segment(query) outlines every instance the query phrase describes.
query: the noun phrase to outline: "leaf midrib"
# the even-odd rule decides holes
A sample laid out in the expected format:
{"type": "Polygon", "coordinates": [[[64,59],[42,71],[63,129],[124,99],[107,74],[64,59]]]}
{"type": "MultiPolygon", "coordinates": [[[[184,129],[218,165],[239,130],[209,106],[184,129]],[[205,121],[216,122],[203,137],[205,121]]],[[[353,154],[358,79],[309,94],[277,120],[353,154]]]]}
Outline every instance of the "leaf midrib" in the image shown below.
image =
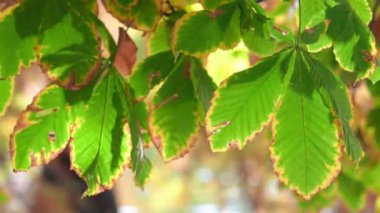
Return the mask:
{"type": "MultiPolygon", "coordinates": [[[[99,137],[99,141],[98,150],[95,158],[98,162],[98,160],[100,157],[100,150],[101,148],[104,135],[105,122],[106,118],[106,113],[108,108],[108,104],[110,81],[110,77],[108,77],[107,80],[106,85],[107,83],[106,90],[105,94],[106,94],[104,99],[105,103],[103,109],[102,117],[103,117],[102,121],[100,134],[99,137]]],[[[103,179],[102,176],[102,171],[103,170],[99,169],[99,175],[101,179],[103,179]]],[[[98,169],[98,165],[96,162],[96,166],[98,169]]]]}
{"type": "MultiPolygon", "coordinates": [[[[305,127],[306,129],[305,118],[305,109],[304,96],[304,92],[302,92],[301,99],[301,112],[303,128],[303,134],[304,152],[305,171],[305,186],[307,190],[308,188],[308,176],[307,151],[306,134],[305,127]]],[[[303,75],[299,60],[297,60],[297,65],[301,72],[300,75],[300,84],[301,88],[304,88],[303,75]]]]}

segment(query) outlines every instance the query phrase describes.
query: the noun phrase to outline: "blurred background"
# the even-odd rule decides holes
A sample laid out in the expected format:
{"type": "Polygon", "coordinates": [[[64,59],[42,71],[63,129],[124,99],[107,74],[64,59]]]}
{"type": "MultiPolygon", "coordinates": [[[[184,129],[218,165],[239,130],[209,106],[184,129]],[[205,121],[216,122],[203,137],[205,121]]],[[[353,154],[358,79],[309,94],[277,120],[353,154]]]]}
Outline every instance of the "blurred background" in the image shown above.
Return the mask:
{"type": "MultiPolygon", "coordinates": [[[[36,65],[30,69],[23,70],[16,80],[15,95],[7,112],[0,120],[0,212],[119,212],[123,213],[148,212],[300,212],[380,212],[380,160],[380,83],[374,84],[367,80],[349,86],[355,115],[353,128],[362,142],[367,155],[358,166],[347,159],[343,159],[343,171],[333,184],[309,201],[304,201],[280,183],[273,171],[268,152],[270,141],[270,132],[266,129],[245,147],[242,151],[232,150],[225,153],[211,153],[209,146],[204,134],[200,135],[198,141],[189,154],[178,160],[165,164],[154,147],[148,149],[147,154],[153,163],[153,172],[148,183],[143,190],[135,186],[132,173],[127,171],[112,190],[90,198],[80,198],[86,186],[69,168],[69,159],[66,151],[47,166],[32,169],[25,173],[12,173],[9,162],[9,137],[20,113],[40,90],[50,82],[36,65]]],[[[211,54],[205,62],[207,69],[217,84],[234,73],[252,66],[259,58],[248,51],[242,43],[230,51],[219,50],[211,54]]],[[[291,29],[295,29],[297,5],[296,1],[266,0],[260,3],[276,20],[277,25],[284,25],[291,29]]],[[[142,60],[147,54],[146,47],[147,37],[140,32],[127,29],[138,47],[138,60],[142,60]]],[[[117,42],[118,28],[123,26],[100,7],[99,17],[106,25],[117,42]]],[[[374,10],[374,19],[370,26],[380,44],[380,30],[379,1],[373,0],[369,2],[374,10]]],[[[349,85],[351,76],[347,73],[341,71],[341,76],[349,85]]],[[[193,8],[200,8],[197,3],[193,8]]]]}

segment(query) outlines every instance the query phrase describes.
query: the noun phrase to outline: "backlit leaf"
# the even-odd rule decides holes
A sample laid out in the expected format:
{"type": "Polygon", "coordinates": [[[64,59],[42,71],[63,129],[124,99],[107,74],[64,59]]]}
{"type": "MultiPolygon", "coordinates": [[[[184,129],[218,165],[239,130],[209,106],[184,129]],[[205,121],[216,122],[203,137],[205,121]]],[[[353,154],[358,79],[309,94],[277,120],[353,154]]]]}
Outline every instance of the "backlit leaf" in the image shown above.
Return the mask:
{"type": "Polygon", "coordinates": [[[35,54],[33,49],[37,42],[35,37],[29,37],[19,32],[17,26],[21,24],[16,18],[15,16],[20,13],[22,13],[19,8],[14,11],[14,6],[6,10],[1,12],[0,17],[0,46],[4,51],[0,51],[0,78],[5,78],[15,76],[19,71],[23,67],[28,67],[35,58],[35,54]]]}
{"type": "Polygon", "coordinates": [[[283,75],[285,75],[285,70],[290,60],[291,55],[289,51],[285,51],[260,61],[259,64],[254,67],[233,75],[220,86],[214,95],[207,117],[207,130],[211,144],[212,151],[225,151],[230,148],[237,147],[241,150],[249,139],[262,130],[265,125],[270,121],[273,114],[283,92],[283,75]]]}
{"type": "Polygon", "coordinates": [[[47,163],[56,157],[66,146],[70,138],[70,131],[69,116],[66,107],[65,90],[57,86],[53,85],[44,89],[35,97],[33,101],[21,115],[12,134],[10,144],[12,164],[14,170],[25,170],[38,165],[47,163]]]}
{"type": "Polygon", "coordinates": [[[207,72],[208,71],[203,68],[201,61],[195,58],[191,59],[190,71],[194,89],[196,97],[197,97],[198,101],[200,104],[204,114],[207,112],[210,106],[213,93],[217,87],[210,77],[207,72]]]}
{"type": "Polygon", "coordinates": [[[301,54],[297,53],[296,61],[292,78],[286,91],[280,107],[276,113],[273,123],[273,142],[270,147],[270,152],[275,171],[283,183],[301,195],[306,199],[310,199],[313,195],[322,189],[326,188],[339,173],[341,165],[340,159],[341,155],[337,126],[334,125],[332,116],[329,110],[325,104],[314,83],[309,69],[301,54]]]}
{"type": "Polygon", "coordinates": [[[199,119],[197,98],[196,100],[190,74],[190,67],[189,61],[182,56],[176,64],[167,79],[159,90],[155,95],[149,118],[149,123],[152,139],[164,159],[168,161],[179,157],[187,153],[189,149],[195,141],[199,128],[199,119]]]}
{"type": "Polygon", "coordinates": [[[74,115],[75,121],[70,149],[72,168],[84,179],[87,184],[88,188],[84,195],[93,195],[101,192],[106,189],[110,189],[114,184],[116,180],[122,173],[129,162],[132,143],[131,140],[130,127],[128,123],[130,116],[130,111],[125,91],[126,85],[124,81],[115,69],[110,69],[104,77],[100,78],[93,90],[89,99],[82,104],[73,107],[79,107],[74,115]]]}
{"type": "Polygon", "coordinates": [[[311,52],[319,52],[324,49],[331,47],[333,43],[329,36],[326,34],[327,30],[327,23],[325,22],[321,22],[321,23],[315,26],[314,27],[304,31],[302,34],[302,40],[306,45],[308,51],[311,52]]]}
{"type": "Polygon", "coordinates": [[[170,45],[171,37],[172,26],[167,22],[165,21],[161,21],[158,25],[154,32],[150,35],[148,42],[148,48],[149,54],[155,54],[161,52],[167,51],[171,49],[170,45]]]}
{"type": "Polygon", "coordinates": [[[367,10],[363,4],[364,0],[342,0],[338,6],[332,8],[327,11],[327,16],[331,21],[327,32],[334,42],[334,52],[337,60],[342,67],[348,71],[353,71],[359,74],[359,77],[366,77],[371,72],[372,72],[375,66],[374,60],[374,56],[376,52],[374,37],[367,26],[371,18],[371,13],[362,13],[367,10]],[[341,15],[346,14],[348,15],[341,15]]]}
{"type": "Polygon", "coordinates": [[[129,17],[129,11],[133,5],[134,5],[139,1],[137,0],[102,0],[103,4],[107,11],[120,21],[123,21],[128,19],[129,17]]]}
{"type": "Polygon", "coordinates": [[[132,106],[134,111],[131,114],[130,124],[131,130],[132,139],[131,162],[130,166],[135,175],[134,179],[136,185],[142,188],[144,187],[145,183],[149,180],[152,168],[152,164],[150,160],[145,156],[144,151],[144,144],[146,137],[144,139],[144,134],[141,130],[145,131],[145,128],[147,128],[143,122],[146,120],[141,120],[147,118],[146,116],[141,117],[141,110],[143,106],[139,103],[132,106]]]}
{"type": "Polygon", "coordinates": [[[103,0],[104,5],[107,11],[109,12],[116,18],[123,23],[134,28],[145,31],[150,31],[157,23],[159,19],[160,15],[160,1],[156,0],[103,0]]]}
{"type": "Polygon", "coordinates": [[[253,5],[247,4],[242,4],[241,16],[241,32],[242,38],[247,48],[254,52],[256,54],[262,57],[272,55],[275,51],[276,46],[276,42],[274,38],[272,38],[271,32],[274,27],[273,25],[273,21],[265,16],[262,8],[258,4],[250,3],[253,5]]]}
{"type": "Polygon", "coordinates": [[[352,131],[350,125],[352,118],[351,106],[347,90],[345,86],[341,80],[337,77],[321,62],[306,55],[306,57],[309,61],[313,75],[317,84],[322,86],[321,90],[322,93],[327,95],[327,100],[325,100],[331,107],[334,111],[339,119],[342,127],[344,138],[346,150],[347,152],[354,161],[358,161],[362,158],[364,154],[361,148],[360,143],[352,131]]]}
{"type": "Polygon", "coordinates": [[[217,8],[215,11],[200,11],[186,14],[176,23],[172,38],[172,47],[176,50],[185,53],[193,55],[206,54],[214,51],[218,48],[229,49],[237,45],[240,39],[240,11],[235,4],[228,4],[217,8]]]}
{"type": "Polygon", "coordinates": [[[129,83],[134,91],[136,98],[141,98],[146,96],[153,87],[162,81],[167,77],[174,66],[175,59],[171,51],[166,51],[147,57],[144,61],[137,65],[136,69],[133,72],[129,79],[129,83]]]}
{"type": "Polygon", "coordinates": [[[100,66],[100,42],[93,23],[88,17],[94,15],[84,7],[82,3],[76,1],[58,0],[47,1],[39,0],[26,0],[21,2],[11,15],[7,15],[0,23],[0,32],[4,39],[0,39],[0,45],[5,48],[12,51],[4,51],[3,56],[0,57],[0,78],[16,75],[22,66],[28,66],[37,57],[50,78],[54,81],[68,88],[77,89],[82,86],[88,84],[100,66]]]}
{"type": "Polygon", "coordinates": [[[79,11],[72,9],[68,3],[57,0],[46,5],[46,10],[43,18],[43,23],[46,23],[44,20],[60,19],[60,23],[54,24],[47,23],[45,27],[47,28],[42,34],[41,45],[38,52],[42,66],[47,73],[50,79],[70,89],[77,89],[85,85],[89,84],[99,69],[101,64],[100,55],[100,44],[97,32],[95,32],[96,28],[94,24],[85,19],[85,15],[79,11]]]}
{"type": "Polygon", "coordinates": [[[332,4],[325,4],[327,5],[325,13],[327,22],[323,21],[327,27],[326,34],[323,34],[323,24],[321,23],[305,33],[314,34],[319,38],[314,40],[314,42],[308,42],[308,50],[315,52],[324,48],[328,47],[333,43],[335,57],[341,67],[347,71],[358,73],[358,78],[368,77],[373,71],[375,67],[374,58],[376,51],[375,44],[375,40],[371,32],[368,27],[369,21],[371,20],[372,16],[370,9],[366,0],[342,0],[340,1],[334,0],[332,4]]]}
{"type": "Polygon", "coordinates": [[[4,114],[7,108],[10,103],[10,99],[11,99],[13,93],[14,81],[13,79],[0,79],[0,116],[4,114]]]}
{"type": "Polygon", "coordinates": [[[138,0],[137,2],[132,8],[130,12],[132,18],[130,19],[129,23],[130,23],[135,27],[138,29],[142,30],[147,31],[151,30],[157,23],[159,19],[160,13],[159,9],[161,1],[159,0],[138,0]]]}
{"type": "Polygon", "coordinates": [[[306,28],[313,27],[317,24],[325,20],[326,5],[325,0],[300,0],[301,8],[300,6],[301,11],[300,16],[301,31],[302,31],[306,28]]]}

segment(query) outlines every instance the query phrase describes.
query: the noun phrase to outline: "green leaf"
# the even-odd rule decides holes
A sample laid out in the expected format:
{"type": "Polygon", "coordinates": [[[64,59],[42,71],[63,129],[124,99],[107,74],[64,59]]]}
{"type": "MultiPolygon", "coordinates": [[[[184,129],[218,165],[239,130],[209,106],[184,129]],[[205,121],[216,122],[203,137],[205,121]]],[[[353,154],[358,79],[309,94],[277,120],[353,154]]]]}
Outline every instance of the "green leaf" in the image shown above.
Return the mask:
{"type": "Polygon", "coordinates": [[[380,116],[380,108],[378,107],[376,107],[370,111],[368,115],[367,125],[369,128],[373,128],[374,132],[374,136],[377,147],[380,148],[380,124],[379,120],[380,116]]]}
{"type": "Polygon", "coordinates": [[[131,8],[134,5],[139,1],[137,0],[102,0],[104,6],[107,11],[120,21],[122,21],[122,22],[128,19],[129,17],[129,12],[128,12],[131,8]]]}
{"type": "Polygon", "coordinates": [[[351,210],[357,210],[362,209],[365,205],[365,200],[366,196],[365,189],[364,185],[353,175],[347,174],[343,172],[339,175],[338,179],[339,189],[340,194],[343,199],[344,203],[346,203],[351,210]]]}
{"type": "Polygon", "coordinates": [[[162,156],[167,161],[169,161],[182,156],[186,153],[195,141],[198,131],[200,127],[199,123],[198,104],[197,100],[195,96],[190,74],[189,61],[183,56],[181,56],[165,82],[154,97],[149,118],[149,123],[152,139],[162,156]]]}
{"type": "Polygon", "coordinates": [[[244,4],[241,5],[241,32],[242,38],[244,42],[248,49],[260,56],[263,57],[271,55],[275,52],[276,42],[274,38],[272,38],[271,32],[274,27],[271,19],[267,18],[262,8],[258,5],[254,3],[250,3],[254,5],[244,4]]]}
{"type": "MultiPolygon", "coordinates": [[[[374,56],[376,52],[375,44],[375,40],[371,32],[367,26],[372,16],[366,0],[343,0],[332,6],[330,6],[326,11],[326,18],[330,20],[327,31],[327,35],[334,45],[334,52],[336,59],[341,67],[345,70],[357,73],[359,78],[364,78],[369,76],[374,69],[375,65],[374,60],[374,56]]],[[[319,37],[324,40],[322,43],[327,45],[329,43],[326,36],[319,37]]],[[[315,45],[319,47],[324,45],[315,45]]]]}
{"type": "Polygon", "coordinates": [[[86,18],[83,10],[76,10],[66,1],[57,1],[46,5],[46,10],[44,14],[42,23],[47,23],[46,30],[43,31],[38,53],[40,58],[41,65],[47,73],[50,79],[70,89],[78,89],[90,83],[101,65],[101,49],[96,26],[86,18]],[[60,19],[59,23],[50,25],[49,20],[60,19]]]}
{"type": "Polygon", "coordinates": [[[379,80],[380,82],[380,69],[379,62],[377,60],[379,59],[376,59],[376,67],[373,74],[369,77],[369,81],[370,80],[372,84],[376,84],[379,80]]]}
{"type": "Polygon", "coordinates": [[[370,189],[376,193],[380,193],[380,182],[378,181],[380,177],[380,164],[376,163],[375,164],[371,164],[365,167],[361,167],[361,168],[363,171],[363,172],[360,177],[365,188],[370,189]]]}
{"type": "Polygon", "coordinates": [[[94,15],[84,7],[83,3],[79,3],[75,1],[54,0],[50,1],[36,0],[24,0],[14,11],[12,15],[6,16],[0,24],[0,32],[4,39],[0,38],[1,46],[10,50],[0,56],[0,78],[16,75],[22,66],[28,66],[37,56],[42,66],[52,80],[68,88],[76,89],[87,84],[94,76],[100,65],[100,44],[94,24],[88,17],[94,15]]]}
{"type": "Polygon", "coordinates": [[[204,69],[200,60],[195,58],[191,59],[190,71],[194,89],[196,91],[194,91],[199,103],[200,103],[204,113],[206,113],[208,110],[210,106],[213,93],[216,89],[217,87],[208,74],[206,69],[204,69]]]}
{"type": "Polygon", "coordinates": [[[283,51],[283,52],[262,60],[259,64],[247,70],[235,74],[223,83],[218,89],[214,95],[206,120],[207,130],[213,151],[225,151],[231,147],[243,148],[247,141],[258,133],[269,123],[277,105],[283,92],[283,77],[284,73],[283,66],[287,66],[291,56],[290,51],[283,51]]]}
{"type": "Polygon", "coordinates": [[[337,195],[336,191],[337,192],[336,188],[337,184],[331,184],[331,185],[317,194],[309,200],[305,200],[301,198],[298,199],[298,203],[303,212],[315,212],[315,213],[319,212],[324,208],[328,206],[330,206],[335,202],[337,195]]]}
{"type": "Polygon", "coordinates": [[[200,3],[205,7],[203,8],[210,9],[214,9],[218,7],[223,1],[224,0],[200,0],[200,3]]]}
{"type": "Polygon", "coordinates": [[[5,112],[7,108],[10,103],[11,98],[13,93],[14,81],[13,79],[0,79],[0,89],[1,93],[0,98],[0,116],[2,116],[5,112]]]}
{"type": "Polygon", "coordinates": [[[341,80],[337,77],[321,62],[307,55],[306,57],[310,64],[312,73],[317,83],[322,86],[321,91],[323,94],[327,95],[327,100],[325,100],[328,104],[333,110],[336,114],[341,124],[343,131],[345,142],[346,151],[354,161],[358,161],[362,158],[364,154],[361,148],[360,143],[351,129],[350,124],[352,117],[350,100],[349,99],[347,90],[345,86],[341,80]]]}
{"type": "Polygon", "coordinates": [[[152,164],[150,160],[145,156],[144,151],[144,145],[145,145],[143,140],[145,140],[144,135],[141,130],[147,128],[143,122],[145,122],[145,115],[141,118],[141,110],[145,104],[139,103],[133,105],[133,111],[131,115],[130,123],[132,138],[131,163],[130,166],[135,175],[134,179],[137,186],[143,188],[146,183],[150,177],[151,172],[152,168],[152,164]]]}
{"type": "MultiPolygon", "coordinates": [[[[147,157],[142,154],[140,154],[141,150],[136,152],[136,158],[132,157],[133,161],[132,165],[133,165],[132,169],[134,172],[135,176],[134,178],[135,182],[138,187],[143,188],[146,183],[149,179],[151,174],[152,167],[152,163],[151,162],[147,157]]],[[[135,152],[133,151],[132,151],[133,153],[135,152]]],[[[133,156],[135,155],[133,154],[132,154],[133,156]]]]}
{"type": "Polygon", "coordinates": [[[368,25],[372,19],[372,12],[367,0],[342,0],[340,1],[348,4],[352,7],[351,8],[355,13],[361,20],[365,25],[368,25]]]}
{"type": "Polygon", "coordinates": [[[283,98],[282,103],[275,115],[275,119],[273,122],[273,142],[270,147],[270,152],[275,171],[281,181],[306,199],[310,199],[314,194],[327,187],[338,174],[340,170],[341,164],[340,160],[341,154],[337,128],[333,122],[331,113],[325,104],[314,83],[309,69],[301,54],[297,53],[293,76],[283,98]]]}
{"type": "Polygon", "coordinates": [[[33,101],[21,115],[11,136],[10,148],[11,152],[12,166],[15,170],[26,170],[33,166],[47,163],[56,157],[66,146],[70,138],[70,133],[69,116],[66,107],[65,90],[55,85],[53,85],[44,89],[35,97],[33,101]]]}
{"type": "Polygon", "coordinates": [[[98,13],[98,7],[97,0],[80,0],[82,3],[83,4],[87,7],[86,8],[94,14],[97,15],[98,13]]]}
{"type": "Polygon", "coordinates": [[[217,8],[214,12],[206,11],[200,11],[184,15],[175,25],[172,40],[172,46],[175,50],[192,55],[197,55],[206,54],[215,51],[217,48],[230,49],[237,45],[240,39],[240,11],[236,5],[237,4],[228,4],[217,8]]]}
{"type": "Polygon", "coordinates": [[[321,23],[307,30],[303,31],[302,36],[301,38],[303,43],[305,43],[308,51],[314,53],[319,52],[332,46],[332,42],[329,36],[326,34],[327,30],[327,26],[326,22],[321,22],[321,23]]]}
{"type": "Polygon", "coordinates": [[[148,45],[148,53],[152,55],[157,53],[171,50],[170,44],[171,38],[170,38],[172,30],[172,26],[167,22],[165,21],[161,21],[158,25],[154,32],[149,36],[148,45]]]}
{"type": "Polygon", "coordinates": [[[132,18],[129,22],[133,24],[131,26],[137,27],[136,28],[144,31],[148,31],[152,29],[157,23],[160,17],[160,7],[161,1],[159,0],[138,0],[137,2],[132,8],[130,12],[132,18]]]}
{"type": "Polygon", "coordinates": [[[146,31],[150,31],[157,23],[160,17],[160,1],[156,0],[103,0],[103,3],[107,11],[120,21],[128,26],[130,26],[140,30],[146,31]]]}
{"type": "Polygon", "coordinates": [[[307,28],[313,27],[318,23],[323,22],[325,19],[326,5],[325,0],[300,0],[300,6],[301,4],[300,11],[300,23],[301,31],[302,31],[307,28]]]}
{"type": "Polygon", "coordinates": [[[158,84],[162,81],[167,77],[174,66],[175,59],[171,51],[166,51],[147,57],[144,61],[137,65],[136,69],[133,72],[129,79],[129,83],[133,90],[135,95],[139,99],[145,97],[154,86],[158,84]]]}
{"type": "Polygon", "coordinates": [[[0,45],[2,49],[8,51],[0,51],[0,78],[6,78],[14,76],[19,73],[22,67],[29,67],[32,62],[35,58],[35,53],[33,49],[36,44],[36,39],[33,37],[28,37],[18,32],[19,26],[23,24],[32,24],[29,22],[21,23],[16,19],[17,14],[21,13],[18,7],[15,11],[13,6],[0,14],[0,45]]]}
{"type": "Polygon", "coordinates": [[[84,195],[94,195],[112,187],[117,179],[122,173],[129,162],[131,148],[132,146],[130,128],[128,122],[130,118],[130,109],[125,91],[126,85],[123,79],[113,67],[107,71],[105,76],[100,78],[96,84],[89,98],[84,103],[73,105],[74,111],[73,116],[75,121],[70,146],[72,169],[76,171],[80,177],[84,179],[87,184],[88,188],[84,195]]]}
{"type": "Polygon", "coordinates": [[[134,111],[135,112],[131,113],[135,115],[136,124],[139,128],[140,132],[139,134],[141,135],[143,141],[144,147],[147,146],[149,146],[151,144],[151,140],[149,132],[148,115],[148,108],[145,102],[138,102],[134,104],[134,111]]]}

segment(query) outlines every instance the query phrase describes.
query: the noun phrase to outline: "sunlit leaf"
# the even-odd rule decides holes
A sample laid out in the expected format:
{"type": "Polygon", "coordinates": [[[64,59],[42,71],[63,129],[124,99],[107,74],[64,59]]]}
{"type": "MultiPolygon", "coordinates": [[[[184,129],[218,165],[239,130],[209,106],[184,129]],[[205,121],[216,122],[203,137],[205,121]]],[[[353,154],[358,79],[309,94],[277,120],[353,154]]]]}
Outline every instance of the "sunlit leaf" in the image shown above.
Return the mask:
{"type": "Polygon", "coordinates": [[[137,104],[133,105],[133,110],[134,110],[131,114],[132,116],[130,120],[130,123],[132,138],[131,163],[130,166],[135,175],[134,179],[136,185],[142,188],[144,187],[145,183],[149,180],[152,168],[152,164],[150,160],[146,156],[144,152],[144,146],[147,142],[142,140],[147,140],[147,136],[145,136],[143,131],[146,131],[148,127],[145,119],[147,119],[147,114],[145,117],[145,111],[142,111],[144,106],[141,102],[137,104]],[[143,112],[143,117],[142,115],[143,112]]]}
{"type": "Polygon", "coordinates": [[[4,51],[3,55],[0,59],[0,77],[9,77],[17,74],[21,67],[25,66],[27,67],[38,57],[44,69],[52,80],[68,88],[75,89],[87,84],[94,76],[100,65],[100,43],[93,23],[87,18],[89,15],[94,16],[91,12],[86,9],[82,4],[75,1],[51,0],[53,1],[33,0],[25,0],[14,10],[13,14],[5,17],[0,24],[0,32],[4,39],[0,39],[0,45],[5,48],[12,51],[4,51]]]}
{"type": "Polygon", "coordinates": [[[66,107],[65,90],[57,86],[53,85],[44,89],[35,97],[33,101],[21,115],[17,123],[11,138],[10,146],[11,152],[12,165],[15,170],[25,170],[38,165],[47,163],[56,157],[66,146],[70,138],[70,131],[69,116],[66,107]]]}
{"type": "Polygon", "coordinates": [[[213,151],[225,151],[231,147],[243,148],[249,139],[262,130],[265,125],[270,121],[273,114],[283,92],[283,75],[285,75],[285,70],[290,60],[290,55],[289,51],[285,51],[265,59],[252,68],[235,74],[223,83],[216,92],[212,101],[210,109],[207,116],[207,129],[211,143],[211,147],[213,151]]]}
{"type": "Polygon", "coordinates": [[[357,73],[359,78],[368,77],[375,68],[374,57],[376,51],[375,44],[375,40],[371,32],[368,27],[369,22],[372,17],[371,11],[366,0],[355,0],[327,1],[325,2],[334,2],[329,4],[328,3],[325,11],[327,30],[323,29],[324,25],[321,23],[315,26],[305,33],[311,34],[315,37],[313,42],[308,42],[308,48],[314,52],[322,49],[328,47],[333,43],[335,57],[341,67],[346,70],[357,73]],[[323,31],[327,31],[325,35],[323,31]]]}
{"type": "Polygon", "coordinates": [[[13,93],[14,81],[13,79],[0,79],[0,116],[4,114],[7,108],[10,103],[10,99],[11,99],[13,93]]]}
{"type": "Polygon", "coordinates": [[[314,83],[309,69],[302,56],[298,52],[292,78],[286,91],[280,107],[275,114],[275,118],[273,122],[273,142],[270,147],[270,151],[275,171],[281,181],[301,195],[306,199],[310,199],[314,194],[327,187],[338,174],[340,170],[341,164],[340,160],[341,154],[337,127],[334,123],[330,111],[325,104],[314,83]]]}
{"type": "Polygon", "coordinates": [[[265,16],[265,14],[260,6],[254,3],[250,4],[242,4],[241,8],[243,8],[241,11],[241,30],[242,38],[247,48],[254,52],[256,54],[262,57],[272,55],[275,51],[276,46],[276,42],[274,38],[272,38],[271,32],[274,27],[273,25],[273,21],[265,16]]]}
{"type": "Polygon", "coordinates": [[[57,1],[46,5],[46,9],[42,18],[43,28],[47,28],[42,33],[42,38],[38,52],[42,66],[52,80],[70,89],[77,89],[85,85],[89,84],[99,69],[101,64],[100,55],[100,44],[98,36],[94,29],[96,29],[94,24],[85,19],[86,16],[78,11],[71,9],[69,4],[56,0],[57,1]],[[51,20],[60,19],[60,23],[50,23],[45,20],[51,20]]]}
{"type": "Polygon", "coordinates": [[[150,35],[148,42],[148,50],[151,55],[161,52],[167,51],[171,49],[170,45],[171,37],[172,26],[167,22],[165,21],[161,21],[158,25],[154,32],[150,35]]]}
{"type": "Polygon", "coordinates": [[[201,63],[198,59],[194,58],[191,59],[190,71],[194,89],[195,90],[195,94],[203,110],[203,114],[207,112],[210,106],[213,93],[215,91],[216,87],[215,83],[212,80],[205,69],[203,67],[201,63]]]}
{"type": "Polygon", "coordinates": [[[302,32],[305,28],[314,27],[316,23],[317,24],[325,20],[325,14],[327,6],[326,5],[326,0],[300,0],[301,7],[300,8],[300,26],[302,32]]]}
{"type": "Polygon", "coordinates": [[[141,30],[148,31],[152,29],[157,23],[159,19],[160,15],[160,2],[157,0],[103,0],[104,5],[108,12],[109,12],[116,18],[127,25],[135,28],[141,30]]]}
{"type": "Polygon", "coordinates": [[[323,22],[311,28],[306,30],[302,33],[302,40],[306,45],[308,51],[311,52],[319,52],[324,49],[331,47],[333,43],[329,36],[326,34],[327,30],[327,22],[323,22]]]}
{"type": "Polygon", "coordinates": [[[125,91],[126,85],[122,78],[115,69],[110,69],[104,77],[99,79],[92,92],[90,97],[82,104],[73,105],[75,121],[72,136],[72,140],[70,144],[70,149],[72,168],[84,179],[87,184],[88,188],[84,195],[93,195],[101,192],[106,189],[110,189],[114,184],[116,180],[123,172],[129,162],[131,149],[132,145],[130,129],[128,122],[130,118],[130,110],[125,91]]]}
{"type": "Polygon", "coordinates": [[[197,98],[196,100],[190,74],[190,66],[189,61],[182,56],[179,60],[162,86],[155,95],[149,119],[149,123],[152,139],[164,159],[168,161],[179,157],[187,153],[192,145],[195,141],[199,127],[199,119],[197,98]]]}
{"type": "Polygon", "coordinates": [[[235,4],[228,4],[222,6],[211,12],[209,11],[201,11],[190,13],[185,15],[176,23],[172,38],[172,46],[175,50],[193,55],[206,54],[215,51],[218,47],[226,49],[230,49],[237,45],[240,39],[240,11],[235,4]]]}
{"type": "Polygon", "coordinates": [[[0,46],[4,51],[0,51],[0,78],[4,78],[11,77],[15,75],[19,72],[22,67],[28,67],[35,58],[35,53],[33,49],[36,44],[36,39],[32,36],[25,35],[18,31],[19,27],[18,26],[22,27],[22,23],[15,17],[19,14],[23,12],[19,8],[14,11],[14,7],[11,7],[1,13],[0,18],[0,46]]]}
{"type": "Polygon", "coordinates": [[[306,57],[310,63],[310,67],[315,78],[316,84],[321,85],[321,93],[327,95],[327,100],[325,100],[331,107],[334,111],[339,119],[341,123],[342,128],[344,137],[346,150],[352,159],[356,161],[360,160],[364,154],[361,148],[360,143],[352,131],[350,125],[352,119],[351,104],[349,99],[347,90],[344,85],[339,78],[334,75],[323,63],[306,55],[306,57]]]}
{"type": "Polygon", "coordinates": [[[129,83],[134,91],[136,98],[140,98],[145,97],[154,86],[161,82],[167,77],[174,66],[175,59],[170,50],[165,52],[161,52],[146,58],[144,61],[137,65],[136,69],[133,72],[129,79],[129,83]]]}

